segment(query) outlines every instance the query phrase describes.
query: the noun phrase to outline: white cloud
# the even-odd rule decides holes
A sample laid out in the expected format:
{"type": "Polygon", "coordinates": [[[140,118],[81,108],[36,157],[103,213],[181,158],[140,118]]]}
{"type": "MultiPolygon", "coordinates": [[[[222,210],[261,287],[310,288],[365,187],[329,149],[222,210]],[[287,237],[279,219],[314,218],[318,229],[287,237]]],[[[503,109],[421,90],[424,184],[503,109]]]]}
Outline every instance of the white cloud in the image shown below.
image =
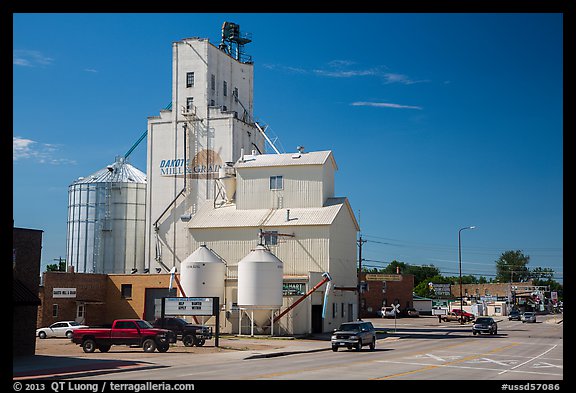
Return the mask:
{"type": "Polygon", "coordinates": [[[91,68],[87,68],[83,70],[86,72],[95,73],[98,73],[98,70],[91,68]]]}
{"type": "Polygon", "coordinates": [[[31,50],[13,50],[13,63],[14,65],[30,67],[40,66],[44,66],[49,65],[53,63],[54,59],[46,56],[39,51],[31,50]]]}
{"type": "Polygon", "coordinates": [[[404,105],[394,103],[372,102],[365,102],[359,101],[361,102],[354,102],[349,105],[356,106],[362,106],[381,107],[385,108],[404,109],[413,109],[422,110],[422,107],[418,106],[404,105]]]}
{"type": "Polygon", "coordinates": [[[28,139],[16,136],[17,137],[13,137],[13,161],[26,160],[32,160],[39,163],[56,165],[63,164],[75,164],[76,161],[65,158],[60,158],[56,157],[59,151],[59,145],[41,143],[28,139]]]}
{"type": "Polygon", "coordinates": [[[323,76],[341,78],[347,78],[361,76],[370,76],[379,75],[378,71],[373,69],[363,70],[327,70],[318,69],[314,70],[315,74],[323,76]]]}
{"type": "Polygon", "coordinates": [[[409,85],[417,83],[430,82],[427,80],[414,80],[403,74],[391,73],[384,73],[383,76],[385,80],[385,83],[389,84],[394,83],[398,83],[402,84],[409,85]]]}
{"type": "Polygon", "coordinates": [[[306,69],[299,67],[295,67],[276,64],[265,64],[264,67],[270,69],[290,72],[292,73],[309,74],[311,73],[318,76],[334,78],[349,78],[371,76],[382,78],[385,84],[400,84],[409,85],[419,83],[429,82],[429,80],[415,80],[404,74],[387,72],[387,67],[383,66],[379,66],[368,68],[357,67],[356,62],[349,60],[332,60],[323,67],[314,69],[306,69]]]}

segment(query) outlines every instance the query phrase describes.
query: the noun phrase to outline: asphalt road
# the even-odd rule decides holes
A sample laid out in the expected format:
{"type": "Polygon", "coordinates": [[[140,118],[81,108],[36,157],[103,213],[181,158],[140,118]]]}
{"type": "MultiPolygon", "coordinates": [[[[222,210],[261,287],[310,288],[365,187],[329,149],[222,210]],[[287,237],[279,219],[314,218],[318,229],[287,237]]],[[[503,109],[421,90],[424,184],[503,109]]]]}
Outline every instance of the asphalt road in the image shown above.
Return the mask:
{"type": "Polygon", "coordinates": [[[98,354],[110,359],[140,362],[138,366],[95,375],[73,377],[66,379],[87,381],[94,380],[168,380],[172,381],[189,380],[386,380],[390,381],[411,380],[471,380],[512,381],[518,385],[526,381],[563,381],[563,323],[555,323],[559,317],[539,316],[537,323],[525,323],[498,318],[498,334],[473,336],[470,324],[461,325],[457,322],[439,323],[436,317],[386,319],[370,319],[380,332],[375,351],[365,347],[359,353],[353,350],[341,349],[336,353],[331,351],[329,340],[292,340],[273,350],[229,351],[197,354],[172,351],[162,354],[143,354],[141,350],[98,354]]]}

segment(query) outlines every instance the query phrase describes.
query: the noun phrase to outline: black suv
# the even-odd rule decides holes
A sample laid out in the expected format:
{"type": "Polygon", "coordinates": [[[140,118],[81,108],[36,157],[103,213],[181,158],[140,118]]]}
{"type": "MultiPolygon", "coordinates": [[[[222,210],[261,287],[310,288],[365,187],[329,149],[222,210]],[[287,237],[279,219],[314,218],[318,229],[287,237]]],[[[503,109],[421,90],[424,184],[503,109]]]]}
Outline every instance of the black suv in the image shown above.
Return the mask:
{"type": "Polygon", "coordinates": [[[508,319],[511,320],[516,320],[520,321],[521,319],[521,313],[517,310],[512,310],[508,316],[508,319]]]}
{"type": "Polygon", "coordinates": [[[190,347],[194,345],[199,347],[204,345],[206,340],[212,338],[212,332],[211,327],[200,325],[192,324],[181,318],[169,317],[157,318],[152,325],[156,328],[161,328],[173,331],[176,335],[177,339],[182,341],[185,346],[190,347]]]}
{"type": "Polygon", "coordinates": [[[484,333],[488,333],[493,335],[497,334],[497,322],[491,317],[478,317],[474,323],[472,331],[474,335],[484,333]]]}
{"type": "Polygon", "coordinates": [[[334,330],[331,340],[332,349],[335,353],[339,347],[344,346],[351,350],[354,347],[357,351],[361,350],[362,346],[369,345],[370,349],[374,350],[376,342],[376,332],[371,322],[355,321],[357,322],[352,322],[342,323],[339,328],[334,330]]]}

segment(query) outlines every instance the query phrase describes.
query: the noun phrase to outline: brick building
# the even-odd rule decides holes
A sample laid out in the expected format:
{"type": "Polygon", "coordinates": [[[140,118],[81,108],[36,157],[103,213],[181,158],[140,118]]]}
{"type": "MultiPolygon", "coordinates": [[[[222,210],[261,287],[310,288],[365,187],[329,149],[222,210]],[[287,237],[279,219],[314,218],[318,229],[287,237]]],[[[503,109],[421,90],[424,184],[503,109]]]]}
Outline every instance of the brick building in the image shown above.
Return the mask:
{"type": "Polygon", "coordinates": [[[39,274],[41,261],[42,236],[43,231],[39,230],[20,228],[13,228],[13,346],[13,356],[34,355],[35,351],[35,334],[37,315],[37,309],[40,303],[38,296],[38,290],[40,278],[39,274]]]}
{"type": "Polygon", "coordinates": [[[155,302],[165,296],[176,296],[176,287],[169,292],[170,274],[106,274],[59,272],[45,272],[40,293],[42,304],[38,311],[38,327],[47,326],[55,322],[63,320],[74,320],[80,323],[91,325],[110,324],[114,319],[125,318],[140,318],[148,320],[154,320],[155,302]]]}
{"type": "Polygon", "coordinates": [[[413,302],[414,276],[402,274],[376,274],[363,272],[361,275],[361,281],[366,283],[366,290],[361,294],[360,307],[360,317],[369,318],[378,317],[377,312],[384,306],[390,306],[394,304],[399,304],[401,311],[407,308],[413,308],[413,302]]]}

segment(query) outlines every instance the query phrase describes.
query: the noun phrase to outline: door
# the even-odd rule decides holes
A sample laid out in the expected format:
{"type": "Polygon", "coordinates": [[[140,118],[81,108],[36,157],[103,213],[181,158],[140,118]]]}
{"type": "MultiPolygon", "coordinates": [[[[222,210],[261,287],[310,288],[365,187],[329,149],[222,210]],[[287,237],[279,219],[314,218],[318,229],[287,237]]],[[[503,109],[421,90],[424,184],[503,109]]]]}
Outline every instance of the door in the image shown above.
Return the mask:
{"type": "Polygon", "coordinates": [[[322,333],[323,331],[322,309],[324,307],[321,305],[312,305],[312,333],[322,333]]]}
{"type": "Polygon", "coordinates": [[[77,305],[76,312],[76,316],[75,321],[81,324],[85,324],[85,314],[86,308],[85,304],[81,303],[78,303],[77,305]]]}
{"type": "Polygon", "coordinates": [[[68,324],[63,322],[59,322],[61,323],[56,323],[50,326],[50,332],[48,332],[47,336],[50,337],[65,337],[65,333],[67,328],[68,328],[68,324]]]}
{"type": "Polygon", "coordinates": [[[145,288],[145,308],[143,318],[145,320],[152,322],[158,317],[160,316],[161,304],[161,299],[164,297],[176,297],[177,295],[176,288],[172,288],[172,291],[167,288],[145,288]]]}

